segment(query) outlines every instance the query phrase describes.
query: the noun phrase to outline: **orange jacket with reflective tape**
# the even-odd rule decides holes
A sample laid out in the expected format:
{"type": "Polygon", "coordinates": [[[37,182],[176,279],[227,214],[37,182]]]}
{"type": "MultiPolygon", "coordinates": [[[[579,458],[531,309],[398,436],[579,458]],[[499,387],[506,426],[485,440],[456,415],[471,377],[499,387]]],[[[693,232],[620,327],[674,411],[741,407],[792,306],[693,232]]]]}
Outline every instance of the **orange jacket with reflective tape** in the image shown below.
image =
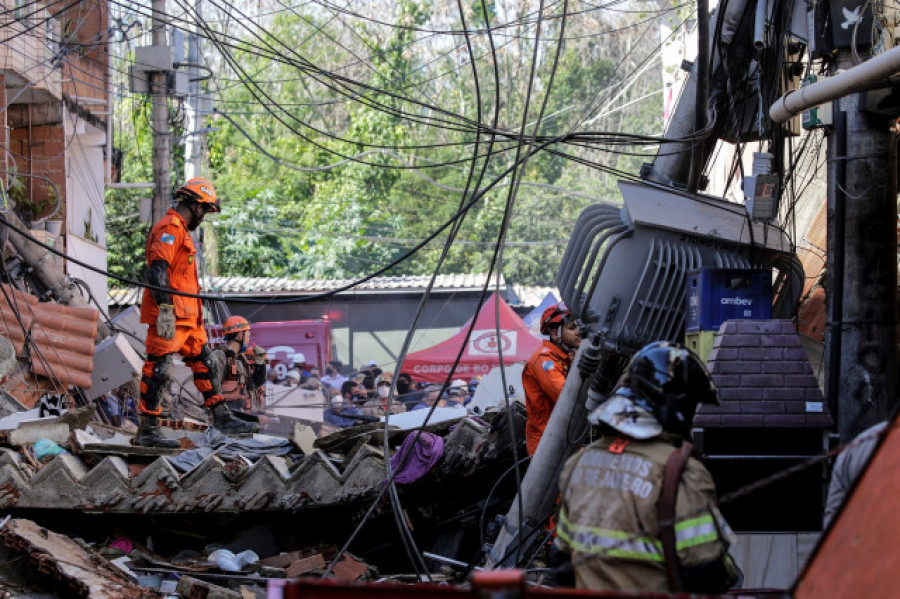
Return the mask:
{"type": "MultiPolygon", "coordinates": [[[[174,290],[195,294],[200,292],[196,263],[196,249],[184,220],[174,209],[169,209],[164,217],[155,224],[148,237],[146,249],[146,259],[148,267],[154,261],[163,260],[168,263],[169,287],[174,290]]],[[[175,309],[176,325],[202,326],[201,300],[172,294],[171,298],[175,309]]],[[[143,294],[141,309],[141,323],[156,325],[159,309],[150,290],[145,288],[143,294]]]]}
{"type": "Polygon", "coordinates": [[[525,393],[527,418],[526,425],[526,447],[529,455],[534,455],[566,379],[572,360],[571,356],[549,340],[544,340],[542,345],[527,361],[522,374],[522,382],[525,393]]]}

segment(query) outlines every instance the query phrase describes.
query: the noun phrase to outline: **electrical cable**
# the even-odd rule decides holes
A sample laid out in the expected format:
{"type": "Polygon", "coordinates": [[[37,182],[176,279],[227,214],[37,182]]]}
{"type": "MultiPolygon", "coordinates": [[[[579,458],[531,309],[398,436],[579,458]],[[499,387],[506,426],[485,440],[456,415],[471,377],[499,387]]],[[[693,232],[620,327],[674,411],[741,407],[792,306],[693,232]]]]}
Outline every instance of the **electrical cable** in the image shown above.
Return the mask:
{"type": "MultiPolygon", "coordinates": [[[[356,287],[388,271],[409,258],[435,238],[445,229],[462,217],[495,186],[507,176],[514,168],[515,164],[507,167],[481,191],[473,194],[472,199],[459,211],[447,220],[412,249],[383,267],[368,275],[338,288],[317,294],[298,298],[264,299],[244,298],[241,300],[248,303],[275,304],[298,303],[332,296],[356,287]]],[[[175,290],[156,287],[148,283],[135,281],[98,268],[71,257],[51,247],[41,243],[27,232],[14,225],[4,217],[0,215],[0,222],[19,234],[50,252],[91,271],[128,284],[153,290],[164,291],[184,297],[217,301],[219,297],[206,294],[193,294],[175,290]]],[[[526,159],[531,155],[540,151],[557,140],[552,139],[540,144],[526,154],[522,159],[526,159]]]]}

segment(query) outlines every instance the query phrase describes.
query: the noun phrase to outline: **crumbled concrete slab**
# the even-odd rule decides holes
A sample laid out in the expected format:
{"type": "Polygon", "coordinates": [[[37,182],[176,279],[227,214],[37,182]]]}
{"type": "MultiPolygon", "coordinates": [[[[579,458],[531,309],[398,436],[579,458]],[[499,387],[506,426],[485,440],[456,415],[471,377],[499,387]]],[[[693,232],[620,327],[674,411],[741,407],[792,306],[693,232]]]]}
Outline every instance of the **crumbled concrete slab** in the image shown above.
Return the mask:
{"type": "Polygon", "coordinates": [[[316,431],[310,426],[294,420],[293,424],[290,439],[292,443],[296,446],[306,455],[312,454],[315,450],[314,444],[317,438],[316,431]]]}
{"type": "Polygon", "coordinates": [[[51,531],[29,520],[21,519],[11,519],[0,530],[0,541],[9,548],[28,555],[28,562],[43,574],[49,575],[67,583],[75,596],[97,599],[152,599],[158,595],[131,582],[126,576],[95,553],[84,548],[69,538],[51,531]]]}
{"type": "MultiPolygon", "coordinates": [[[[325,443],[331,451],[339,445],[345,450],[330,455],[320,449],[303,456],[279,457],[267,454],[254,461],[226,460],[212,454],[188,472],[174,468],[165,455],[179,451],[89,442],[94,439],[84,431],[75,432],[75,455],[59,455],[44,466],[31,467],[20,452],[0,447],[0,508],[24,508],[115,513],[140,513],[297,511],[306,509],[351,504],[376,495],[381,491],[385,474],[385,459],[378,427],[363,435],[349,434],[339,444],[325,443]]],[[[456,424],[453,431],[447,431],[451,423],[443,423],[437,433],[444,437],[445,454],[434,470],[439,479],[467,476],[482,468],[505,467],[512,460],[507,437],[474,420],[466,419],[456,424]]],[[[391,430],[391,445],[398,443],[409,433],[391,430]]],[[[516,420],[524,420],[524,415],[515,415],[516,420]]]]}
{"type": "Polygon", "coordinates": [[[8,432],[8,444],[18,447],[31,444],[40,439],[45,438],[59,444],[63,444],[68,440],[69,434],[69,426],[55,418],[32,421],[26,421],[19,424],[18,428],[8,432]]]}
{"type": "Polygon", "coordinates": [[[0,419],[0,430],[12,430],[17,428],[21,422],[32,420],[38,420],[40,417],[38,408],[34,408],[29,410],[13,413],[0,419]]]}

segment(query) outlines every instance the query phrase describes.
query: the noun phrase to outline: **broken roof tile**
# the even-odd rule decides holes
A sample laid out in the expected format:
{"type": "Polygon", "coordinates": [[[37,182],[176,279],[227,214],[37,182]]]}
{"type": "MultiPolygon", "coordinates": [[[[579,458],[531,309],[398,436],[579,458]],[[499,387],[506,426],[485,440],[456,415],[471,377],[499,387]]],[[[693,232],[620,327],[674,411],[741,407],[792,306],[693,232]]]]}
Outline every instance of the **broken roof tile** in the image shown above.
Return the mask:
{"type": "MultiPolygon", "coordinates": [[[[0,334],[10,339],[14,344],[17,354],[21,354],[27,334],[34,341],[29,350],[32,369],[35,375],[51,379],[58,385],[64,386],[70,384],[85,388],[91,387],[91,374],[93,367],[94,341],[97,331],[99,313],[96,309],[71,307],[49,302],[41,303],[35,297],[16,290],[7,285],[2,285],[0,296],[0,334]]],[[[22,401],[27,407],[33,407],[39,394],[31,393],[31,400],[22,401]]]]}
{"type": "MultiPolygon", "coordinates": [[[[141,469],[132,470],[132,465],[120,456],[106,456],[92,468],[76,455],[58,455],[30,478],[29,467],[18,452],[0,448],[0,507],[8,507],[122,513],[227,512],[270,510],[298,510],[351,503],[373,497],[382,489],[385,473],[385,462],[378,435],[373,435],[375,446],[366,442],[368,434],[354,448],[351,455],[333,459],[318,451],[302,457],[292,468],[284,457],[265,456],[235,474],[221,458],[211,456],[182,476],[165,457],[158,457],[141,469]],[[335,460],[343,463],[342,473],[335,465],[335,460]]],[[[507,436],[489,432],[490,428],[475,421],[462,420],[454,430],[444,435],[446,464],[439,462],[433,472],[437,480],[461,479],[478,469],[491,468],[500,473],[512,463],[512,453],[498,449],[498,444],[507,442],[507,436]]],[[[142,455],[130,457],[136,460],[145,459],[142,455]]],[[[525,417],[516,412],[517,420],[525,417]]]]}

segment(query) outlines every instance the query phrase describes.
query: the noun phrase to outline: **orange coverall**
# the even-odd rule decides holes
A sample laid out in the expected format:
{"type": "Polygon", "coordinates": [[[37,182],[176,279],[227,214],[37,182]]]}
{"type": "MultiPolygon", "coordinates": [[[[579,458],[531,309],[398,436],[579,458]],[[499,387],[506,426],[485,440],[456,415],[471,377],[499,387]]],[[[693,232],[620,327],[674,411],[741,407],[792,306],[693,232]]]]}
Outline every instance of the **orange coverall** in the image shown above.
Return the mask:
{"type": "MultiPolygon", "coordinates": [[[[176,319],[175,336],[170,340],[163,339],[157,334],[156,325],[159,309],[150,289],[144,288],[141,309],[141,322],[149,325],[145,343],[148,359],[143,366],[139,407],[141,413],[156,415],[160,414],[161,381],[154,371],[159,363],[170,358],[172,354],[179,353],[193,373],[193,383],[204,398],[205,405],[209,407],[223,400],[222,395],[214,392],[209,368],[199,358],[207,342],[207,336],[203,327],[201,299],[171,294],[176,319]]],[[[196,263],[196,250],[184,219],[174,210],[169,209],[164,217],[155,224],[148,237],[146,249],[147,266],[160,259],[168,263],[168,281],[170,289],[195,294],[200,292],[196,263]]]]}
{"type": "Polygon", "coordinates": [[[563,387],[573,358],[551,341],[545,339],[541,346],[527,361],[522,374],[522,381],[526,398],[526,446],[529,456],[533,456],[563,387]]]}

